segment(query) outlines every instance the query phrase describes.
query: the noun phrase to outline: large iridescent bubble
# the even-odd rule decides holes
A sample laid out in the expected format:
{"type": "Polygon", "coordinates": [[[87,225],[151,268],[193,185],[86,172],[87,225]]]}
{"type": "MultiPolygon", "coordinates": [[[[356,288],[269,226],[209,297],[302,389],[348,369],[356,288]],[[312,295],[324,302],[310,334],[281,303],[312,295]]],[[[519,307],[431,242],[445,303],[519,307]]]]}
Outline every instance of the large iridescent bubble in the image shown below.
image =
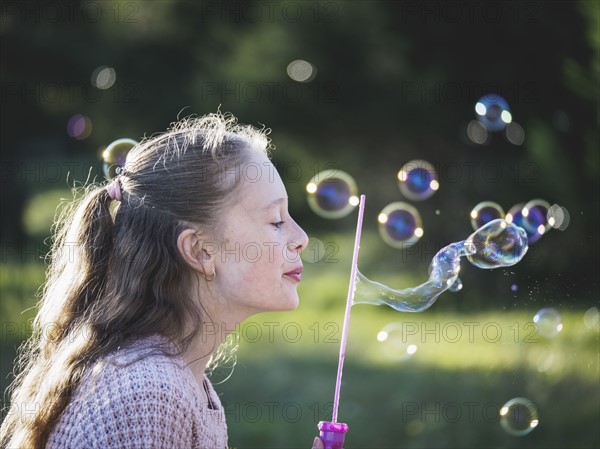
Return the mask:
{"type": "Polygon", "coordinates": [[[416,287],[400,290],[396,290],[377,282],[372,281],[357,271],[353,304],[360,304],[387,305],[399,311],[410,312],[420,312],[430,307],[436,300],[440,294],[454,286],[457,281],[460,270],[460,263],[461,257],[466,256],[473,265],[486,269],[511,266],[520,261],[527,251],[528,247],[526,234],[524,230],[499,218],[491,222],[476,231],[464,241],[453,243],[443,248],[434,256],[429,269],[430,275],[426,282],[416,287]]]}
{"type": "Polygon", "coordinates": [[[498,219],[490,222],[485,225],[472,234],[466,241],[475,246],[475,252],[467,256],[468,260],[475,266],[486,269],[510,266],[518,262],[523,256],[528,248],[528,244],[527,233],[523,228],[513,225],[502,219],[498,219]]]}

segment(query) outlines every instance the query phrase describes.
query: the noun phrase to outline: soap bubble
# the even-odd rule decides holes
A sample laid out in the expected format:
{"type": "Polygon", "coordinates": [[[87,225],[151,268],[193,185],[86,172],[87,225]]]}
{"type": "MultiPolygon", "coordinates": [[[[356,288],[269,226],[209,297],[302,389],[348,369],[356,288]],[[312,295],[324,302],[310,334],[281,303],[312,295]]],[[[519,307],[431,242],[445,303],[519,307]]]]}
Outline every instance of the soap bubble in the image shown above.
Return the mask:
{"type": "Polygon", "coordinates": [[[519,397],[509,400],[500,410],[500,421],[501,425],[506,432],[514,436],[523,436],[529,434],[539,423],[537,408],[533,402],[526,398],[519,397]]]}
{"type": "Polygon", "coordinates": [[[462,279],[461,281],[460,277],[457,277],[448,289],[451,292],[457,292],[461,290],[462,290],[463,286],[462,279]]]}
{"type": "Polygon", "coordinates": [[[401,361],[406,360],[413,356],[417,350],[417,346],[414,342],[414,334],[408,334],[404,332],[403,325],[402,323],[389,323],[380,330],[377,335],[377,339],[380,343],[379,348],[386,358],[396,361],[401,361]]]}
{"type": "Polygon", "coordinates": [[[562,317],[554,308],[543,308],[536,313],[533,318],[533,321],[536,325],[539,333],[544,337],[551,338],[559,334],[563,330],[562,317]]]}
{"type": "Polygon", "coordinates": [[[510,208],[505,217],[506,221],[515,225],[525,230],[527,237],[529,243],[533,243],[539,240],[542,235],[537,229],[533,230],[530,226],[527,225],[525,221],[525,217],[523,214],[523,210],[525,207],[525,203],[519,203],[510,208]]]}
{"type": "Polygon", "coordinates": [[[487,130],[480,121],[476,120],[471,120],[467,127],[467,136],[472,142],[476,144],[483,145],[488,142],[488,134],[487,130]]]}
{"type": "Polygon", "coordinates": [[[519,288],[517,284],[512,284],[511,287],[511,291],[513,292],[517,292],[519,288]]]}
{"type": "Polygon", "coordinates": [[[490,201],[484,201],[477,204],[473,209],[470,214],[471,224],[474,230],[476,230],[493,220],[496,219],[504,218],[504,211],[500,205],[494,202],[490,201]]]}
{"type": "Polygon", "coordinates": [[[525,139],[525,133],[523,129],[519,124],[515,122],[510,122],[506,128],[505,133],[507,140],[511,143],[515,145],[522,145],[525,139]]]}
{"type": "Polygon", "coordinates": [[[417,242],[423,234],[421,219],[420,215],[417,209],[411,205],[403,202],[395,202],[387,205],[380,213],[378,217],[380,235],[385,242],[391,246],[397,248],[408,248],[417,242]]]}
{"type": "Polygon", "coordinates": [[[425,160],[412,160],[404,165],[398,173],[399,188],[403,196],[411,200],[418,201],[424,200],[432,196],[439,188],[439,184],[437,178],[437,174],[433,166],[425,160]]]}
{"type": "Polygon", "coordinates": [[[110,180],[119,174],[117,170],[125,166],[127,155],[134,146],[138,144],[135,140],[128,138],[122,138],[114,141],[108,145],[102,154],[103,164],[103,171],[106,178],[110,180]]]}
{"type": "Polygon", "coordinates": [[[333,169],[329,169],[316,174],[309,182],[306,187],[308,194],[308,204],[314,212],[322,217],[332,219],[344,217],[351,213],[359,203],[358,192],[357,186],[353,178],[348,174],[342,171],[333,169]]]}
{"type": "Polygon", "coordinates": [[[508,104],[504,98],[499,95],[493,94],[489,94],[480,98],[475,107],[478,120],[484,125],[487,130],[492,132],[504,130],[508,124],[512,122],[512,116],[510,112],[508,104]]]}
{"type": "Polygon", "coordinates": [[[490,222],[472,234],[466,241],[475,246],[476,252],[467,256],[468,259],[472,264],[481,268],[493,268],[513,265],[522,259],[528,249],[528,241],[526,231],[522,228],[509,223],[501,218],[490,222]]]}
{"type": "Polygon", "coordinates": [[[534,199],[525,204],[522,210],[523,218],[523,222],[528,232],[533,233],[538,232],[541,236],[552,228],[548,221],[547,215],[551,207],[547,201],[540,199],[534,199]]]}

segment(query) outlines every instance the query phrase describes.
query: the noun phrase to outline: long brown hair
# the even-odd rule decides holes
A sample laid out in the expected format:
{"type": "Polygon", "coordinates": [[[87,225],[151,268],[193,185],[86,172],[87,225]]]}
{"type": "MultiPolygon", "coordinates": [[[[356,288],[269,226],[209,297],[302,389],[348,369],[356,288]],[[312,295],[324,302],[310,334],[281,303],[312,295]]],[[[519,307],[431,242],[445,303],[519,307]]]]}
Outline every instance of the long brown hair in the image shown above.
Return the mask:
{"type": "Polygon", "coordinates": [[[196,336],[205,318],[201,306],[193,302],[190,293],[198,274],[184,262],[177,249],[177,236],[188,227],[215,229],[222,206],[236,191],[235,178],[226,175],[248,160],[252,151],[267,152],[270,144],[266,131],[239,124],[231,114],[217,114],[188,118],[173,124],[167,132],[144,140],[131,150],[119,178],[122,186],[123,198],[115,207],[104,185],[93,184],[83,188],[77,198],[63,209],[54,226],[50,261],[31,338],[21,347],[18,365],[20,371],[11,386],[11,407],[0,429],[0,442],[3,447],[43,448],[81,379],[95,361],[131,340],[159,333],[177,342],[182,352],[196,336]],[[196,329],[184,335],[184,328],[196,329]]]}

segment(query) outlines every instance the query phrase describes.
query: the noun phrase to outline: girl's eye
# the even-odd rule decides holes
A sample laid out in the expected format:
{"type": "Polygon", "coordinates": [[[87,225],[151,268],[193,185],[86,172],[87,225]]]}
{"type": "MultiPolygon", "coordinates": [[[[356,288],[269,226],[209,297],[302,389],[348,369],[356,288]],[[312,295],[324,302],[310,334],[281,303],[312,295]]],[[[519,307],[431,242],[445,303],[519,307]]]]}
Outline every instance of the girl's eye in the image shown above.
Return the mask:
{"type": "Polygon", "coordinates": [[[272,223],[272,225],[276,227],[275,228],[279,229],[284,223],[284,221],[278,221],[280,222],[272,223]]]}

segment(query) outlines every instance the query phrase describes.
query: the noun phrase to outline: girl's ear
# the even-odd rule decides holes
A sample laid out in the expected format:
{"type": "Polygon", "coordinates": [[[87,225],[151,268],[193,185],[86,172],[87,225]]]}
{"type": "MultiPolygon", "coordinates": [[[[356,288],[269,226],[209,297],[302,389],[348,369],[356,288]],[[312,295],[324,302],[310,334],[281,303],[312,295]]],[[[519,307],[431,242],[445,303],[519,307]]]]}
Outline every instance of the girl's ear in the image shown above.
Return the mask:
{"type": "Polygon", "coordinates": [[[214,248],[215,244],[207,241],[206,236],[194,229],[186,229],[179,234],[177,241],[177,247],[181,255],[188,265],[206,278],[214,275],[215,271],[215,263],[214,248]]]}

